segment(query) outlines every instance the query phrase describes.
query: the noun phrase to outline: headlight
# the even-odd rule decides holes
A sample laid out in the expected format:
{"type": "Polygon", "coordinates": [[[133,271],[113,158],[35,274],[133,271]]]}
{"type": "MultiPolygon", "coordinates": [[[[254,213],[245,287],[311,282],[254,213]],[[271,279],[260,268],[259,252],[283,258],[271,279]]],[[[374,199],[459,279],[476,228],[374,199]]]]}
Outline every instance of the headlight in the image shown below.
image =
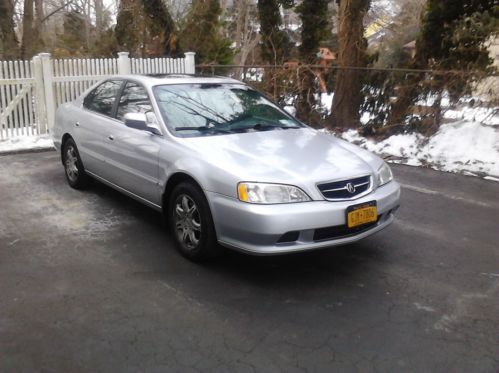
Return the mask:
{"type": "Polygon", "coordinates": [[[378,180],[378,184],[379,186],[383,185],[387,183],[393,179],[393,175],[391,170],[387,163],[383,163],[383,165],[379,168],[377,172],[378,180]]]}
{"type": "Polygon", "coordinates": [[[238,196],[239,200],[250,203],[267,204],[292,203],[310,201],[310,199],[307,194],[297,187],[288,185],[274,184],[262,183],[242,182],[237,185],[238,196]]]}

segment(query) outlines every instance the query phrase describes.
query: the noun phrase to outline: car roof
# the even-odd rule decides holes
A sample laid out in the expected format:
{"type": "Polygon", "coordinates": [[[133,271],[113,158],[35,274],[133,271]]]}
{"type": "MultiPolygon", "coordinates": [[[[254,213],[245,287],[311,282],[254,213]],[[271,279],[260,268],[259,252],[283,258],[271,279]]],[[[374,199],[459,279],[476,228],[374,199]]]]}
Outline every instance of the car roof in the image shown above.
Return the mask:
{"type": "Polygon", "coordinates": [[[190,74],[176,74],[143,74],[121,75],[116,75],[109,78],[107,80],[115,78],[133,80],[148,86],[176,84],[200,84],[204,83],[209,84],[232,84],[237,83],[244,84],[237,80],[230,78],[218,76],[210,76],[190,74]]]}

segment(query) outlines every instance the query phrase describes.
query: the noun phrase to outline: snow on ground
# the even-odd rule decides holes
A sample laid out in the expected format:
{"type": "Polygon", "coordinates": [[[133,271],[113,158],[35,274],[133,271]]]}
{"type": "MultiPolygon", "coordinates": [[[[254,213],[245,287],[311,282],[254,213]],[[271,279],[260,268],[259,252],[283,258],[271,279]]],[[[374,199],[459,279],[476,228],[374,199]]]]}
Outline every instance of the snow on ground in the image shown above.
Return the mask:
{"type": "Polygon", "coordinates": [[[499,179],[499,126],[492,126],[473,121],[460,120],[455,122],[441,125],[439,131],[428,139],[416,133],[395,135],[379,142],[360,136],[356,130],[349,130],[340,135],[343,139],[354,143],[382,156],[391,162],[417,166],[428,166],[435,169],[450,172],[456,172],[478,176],[487,176],[491,180],[499,179]]]}
{"type": "Polygon", "coordinates": [[[33,136],[18,136],[6,139],[7,140],[0,140],[0,153],[8,153],[28,150],[32,150],[49,149],[54,147],[53,142],[49,135],[35,135],[33,136]]]}
{"type": "MultiPolygon", "coordinates": [[[[499,181],[499,111],[497,107],[488,107],[472,104],[476,99],[471,98],[462,100],[459,105],[451,106],[447,98],[443,96],[442,105],[444,112],[444,118],[449,122],[441,125],[438,132],[429,138],[417,133],[394,135],[382,141],[377,142],[372,139],[360,136],[357,130],[349,130],[339,135],[344,139],[359,145],[386,158],[391,162],[401,163],[414,166],[427,166],[438,170],[482,176],[488,175],[486,179],[499,181]]],[[[333,94],[324,94],[320,96],[322,106],[328,113],[331,109],[333,94]]],[[[362,113],[361,121],[364,125],[370,118],[368,113],[362,113]]]]}
{"type": "Polygon", "coordinates": [[[441,126],[440,130],[435,135],[431,137],[427,147],[428,158],[435,164],[440,165],[440,169],[447,171],[452,171],[459,170],[483,173],[494,176],[499,176],[499,129],[487,126],[480,122],[463,120],[441,126]]]}
{"type": "Polygon", "coordinates": [[[384,157],[390,157],[405,160],[405,164],[416,166],[422,165],[418,158],[419,146],[424,142],[424,137],[418,134],[394,135],[383,141],[379,142],[360,136],[357,130],[348,130],[340,135],[343,139],[361,146],[370,151],[383,156],[384,157]]]}
{"type": "Polygon", "coordinates": [[[454,109],[450,108],[446,110],[443,115],[445,119],[456,120],[475,121],[479,122],[483,124],[494,126],[499,126],[499,108],[477,107],[466,107],[466,106],[460,109],[454,109]]]}

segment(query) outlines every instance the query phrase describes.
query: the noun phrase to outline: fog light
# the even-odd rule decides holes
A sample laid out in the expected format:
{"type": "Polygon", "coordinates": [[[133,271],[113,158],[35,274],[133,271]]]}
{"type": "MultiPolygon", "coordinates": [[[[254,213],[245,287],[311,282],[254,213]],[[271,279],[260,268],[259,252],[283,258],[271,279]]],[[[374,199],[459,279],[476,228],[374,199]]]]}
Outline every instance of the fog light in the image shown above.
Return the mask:
{"type": "Polygon", "coordinates": [[[291,231],[282,235],[277,242],[278,243],[289,243],[297,241],[299,236],[299,232],[297,231],[291,231]]]}

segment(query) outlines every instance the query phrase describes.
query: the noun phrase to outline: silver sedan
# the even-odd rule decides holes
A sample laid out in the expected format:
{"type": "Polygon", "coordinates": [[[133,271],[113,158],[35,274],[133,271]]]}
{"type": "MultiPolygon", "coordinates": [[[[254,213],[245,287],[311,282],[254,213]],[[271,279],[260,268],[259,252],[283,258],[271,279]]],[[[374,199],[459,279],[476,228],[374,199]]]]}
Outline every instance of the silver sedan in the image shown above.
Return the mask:
{"type": "Polygon", "coordinates": [[[73,102],[62,105],[57,111],[53,139],[61,155],[69,186],[79,189],[88,186],[91,179],[96,179],[153,208],[163,212],[181,253],[192,260],[201,260],[214,256],[220,249],[219,245],[259,255],[288,253],[351,243],[381,230],[390,224],[399,205],[400,187],[394,180],[389,166],[380,158],[354,145],[306,126],[247,85],[232,79],[199,77],[183,75],[160,76],[116,76],[98,83],[73,102]]]}

